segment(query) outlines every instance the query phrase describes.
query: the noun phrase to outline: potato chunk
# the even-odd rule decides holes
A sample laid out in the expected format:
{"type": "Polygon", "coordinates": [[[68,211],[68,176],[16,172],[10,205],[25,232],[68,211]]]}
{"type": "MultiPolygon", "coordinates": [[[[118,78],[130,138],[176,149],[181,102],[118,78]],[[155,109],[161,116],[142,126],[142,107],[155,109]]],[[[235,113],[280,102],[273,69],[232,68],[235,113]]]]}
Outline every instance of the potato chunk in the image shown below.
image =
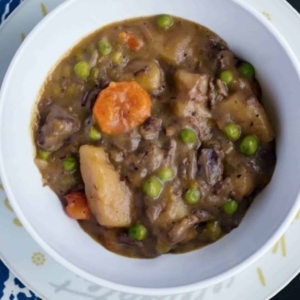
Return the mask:
{"type": "Polygon", "coordinates": [[[185,59],[189,49],[192,42],[192,36],[183,33],[173,32],[172,34],[168,34],[164,39],[162,37],[157,39],[151,46],[157,51],[161,58],[171,65],[177,65],[183,62],[185,59]]]}
{"type": "Polygon", "coordinates": [[[209,75],[207,74],[199,74],[191,73],[185,70],[181,69],[180,69],[175,72],[174,77],[178,91],[180,92],[188,95],[190,99],[194,99],[200,96],[201,100],[201,96],[205,96],[206,95],[208,91],[209,81],[209,75]]]}
{"type": "Polygon", "coordinates": [[[183,97],[179,97],[173,101],[171,105],[171,106],[175,115],[180,118],[185,118],[194,116],[198,120],[204,119],[208,119],[212,117],[210,112],[208,108],[207,107],[206,102],[202,101],[198,101],[198,102],[192,100],[188,100],[183,97]]]}
{"type": "Polygon", "coordinates": [[[256,135],[261,143],[268,143],[274,139],[275,135],[273,128],[264,109],[260,103],[253,97],[248,98],[242,93],[237,92],[231,96],[217,103],[213,110],[213,117],[216,121],[220,129],[223,130],[227,123],[234,122],[241,126],[243,134],[247,135],[249,134],[256,135]]]}
{"type": "Polygon", "coordinates": [[[103,148],[85,145],[80,148],[80,164],[81,172],[85,186],[85,191],[90,209],[97,220],[102,226],[111,227],[128,227],[131,223],[131,217],[132,195],[125,183],[120,181],[119,175],[108,160],[108,157],[103,148]]]}
{"type": "Polygon", "coordinates": [[[150,93],[159,89],[161,85],[162,82],[161,73],[162,72],[160,68],[156,62],[150,62],[145,68],[145,69],[140,72],[137,73],[135,77],[135,81],[137,81],[146,91],[150,93]]]}
{"type": "Polygon", "coordinates": [[[163,199],[164,204],[164,208],[157,219],[156,222],[162,226],[165,226],[171,224],[172,222],[176,222],[187,216],[189,212],[187,205],[186,205],[181,196],[177,195],[173,187],[167,187],[163,193],[161,198],[163,199]]]}
{"type": "Polygon", "coordinates": [[[136,81],[139,85],[149,93],[156,91],[162,86],[163,78],[163,72],[159,65],[156,61],[148,60],[134,60],[129,63],[124,70],[124,74],[118,74],[118,80],[128,81],[132,81],[132,80],[136,81]]]}
{"type": "Polygon", "coordinates": [[[250,196],[256,186],[255,176],[254,172],[244,166],[241,165],[235,172],[233,172],[229,178],[229,181],[230,185],[233,195],[236,200],[240,201],[245,197],[250,196]]]}

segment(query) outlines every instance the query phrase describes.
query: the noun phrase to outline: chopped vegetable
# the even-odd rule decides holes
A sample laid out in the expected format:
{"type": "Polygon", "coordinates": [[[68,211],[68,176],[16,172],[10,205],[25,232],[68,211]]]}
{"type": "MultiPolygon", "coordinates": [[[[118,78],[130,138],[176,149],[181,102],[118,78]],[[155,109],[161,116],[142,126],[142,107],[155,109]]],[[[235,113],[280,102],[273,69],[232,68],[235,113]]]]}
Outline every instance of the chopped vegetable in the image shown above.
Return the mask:
{"type": "Polygon", "coordinates": [[[250,79],[252,79],[255,75],[255,70],[254,68],[250,63],[244,62],[240,67],[239,69],[242,75],[247,78],[250,79]]]}
{"type": "Polygon", "coordinates": [[[155,50],[159,55],[159,59],[162,59],[169,64],[176,67],[184,61],[189,56],[189,52],[190,46],[193,41],[193,35],[190,35],[183,31],[174,30],[164,36],[163,34],[157,35],[155,41],[151,44],[151,48],[155,50]]]}
{"type": "Polygon", "coordinates": [[[88,145],[80,146],[80,167],[81,173],[85,186],[85,191],[90,209],[99,224],[106,227],[116,227],[120,228],[129,227],[132,222],[132,217],[133,199],[132,194],[125,182],[120,180],[119,173],[114,169],[113,165],[109,162],[108,156],[103,147],[97,147],[88,145]]]}
{"type": "Polygon", "coordinates": [[[212,110],[213,119],[217,122],[219,128],[223,131],[229,120],[239,125],[241,128],[243,135],[255,135],[261,143],[268,143],[272,141],[275,137],[275,133],[272,125],[262,105],[254,97],[249,98],[248,94],[240,90],[237,92],[230,95],[221,101],[218,101],[212,110]]]}
{"type": "Polygon", "coordinates": [[[226,214],[230,215],[234,214],[237,210],[238,208],[238,204],[237,202],[233,200],[230,200],[223,205],[223,210],[226,214]]]}
{"type": "Polygon", "coordinates": [[[122,82],[118,83],[112,82],[107,88],[101,91],[93,108],[93,114],[102,132],[109,134],[118,134],[126,132],[138,126],[146,120],[151,114],[151,101],[148,93],[144,90],[135,82],[122,82]]]}
{"type": "Polygon", "coordinates": [[[204,231],[211,240],[211,241],[215,242],[214,241],[218,240],[221,235],[222,231],[221,226],[220,228],[219,222],[215,221],[212,221],[207,223],[204,231]]]}
{"type": "Polygon", "coordinates": [[[157,20],[157,24],[160,28],[164,28],[165,29],[170,27],[174,24],[174,20],[172,16],[164,14],[159,16],[158,16],[157,20]]]}
{"type": "Polygon", "coordinates": [[[90,211],[85,194],[80,192],[76,192],[68,194],[64,197],[67,201],[66,212],[68,215],[70,217],[77,220],[87,220],[89,219],[91,214],[90,211]]]}
{"type": "Polygon", "coordinates": [[[47,160],[49,159],[51,153],[47,151],[43,150],[39,150],[38,153],[39,158],[41,158],[41,159],[46,161],[47,160]]]}
{"type": "Polygon", "coordinates": [[[92,126],[89,130],[89,136],[91,140],[96,141],[100,139],[101,139],[102,134],[101,136],[101,134],[96,127],[92,126]]]}
{"type": "Polygon", "coordinates": [[[180,133],[180,137],[183,142],[183,143],[188,144],[194,144],[197,140],[197,136],[194,130],[187,128],[183,129],[180,133]]]}
{"type": "Polygon", "coordinates": [[[170,243],[164,242],[159,239],[158,239],[156,247],[156,249],[159,253],[163,254],[167,253],[171,250],[171,246],[170,243]]]}
{"type": "Polygon", "coordinates": [[[90,67],[88,63],[84,61],[79,61],[74,67],[74,71],[77,76],[83,79],[85,79],[89,76],[90,72],[90,67]]]}
{"type": "MultiPolygon", "coordinates": [[[[188,96],[187,100],[190,100],[198,98],[202,96],[206,96],[207,93],[209,88],[209,78],[208,74],[195,74],[183,69],[179,69],[174,73],[174,78],[178,92],[181,93],[185,94],[188,96]]],[[[206,110],[208,110],[207,107],[206,110]]]]}
{"type": "Polygon", "coordinates": [[[233,79],[233,75],[231,71],[229,70],[225,71],[223,71],[220,75],[220,77],[221,81],[228,85],[229,84],[231,83],[233,79]]]}
{"type": "Polygon", "coordinates": [[[75,171],[77,167],[77,163],[76,159],[72,157],[67,157],[69,158],[65,158],[63,162],[63,166],[65,171],[67,172],[71,172],[75,171]]]}
{"type": "Polygon", "coordinates": [[[110,54],[112,50],[112,46],[111,45],[107,39],[103,39],[99,41],[98,45],[98,49],[101,55],[105,56],[110,54]]]}
{"type": "Polygon", "coordinates": [[[241,133],[241,129],[239,125],[236,124],[231,122],[226,125],[224,129],[224,132],[227,138],[232,141],[237,141],[240,137],[241,133]]]}
{"type": "Polygon", "coordinates": [[[193,188],[191,189],[190,189],[186,192],[184,196],[185,200],[188,204],[195,204],[199,202],[200,198],[201,194],[200,196],[200,192],[197,188],[193,188]]]}
{"type": "Polygon", "coordinates": [[[162,80],[161,69],[157,63],[156,62],[152,62],[148,63],[146,62],[142,70],[144,70],[145,71],[136,70],[139,71],[137,75],[135,75],[134,80],[144,89],[149,93],[150,93],[160,88],[162,84],[162,80]]]}
{"type": "Polygon", "coordinates": [[[112,53],[111,56],[112,62],[116,65],[118,65],[122,64],[122,63],[124,60],[122,52],[118,51],[116,51],[112,53]]]}
{"type": "Polygon", "coordinates": [[[172,179],[174,175],[174,173],[172,169],[167,167],[165,167],[161,169],[158,174],[159,179],[164,182],[168,181],[172,179]]]}
{"type": "Polygon", "coordinates": [[[130,49],[136,51],[140,49],[143,45],[143,42],[132,33],[124,31],[119,34],[119,38],[127,44],[130,49]]]}
{"type": "Polygon", "coordinates": [[[145,239],[147,235],[147,230],[143,225],[139,224],[134,224],[136,225],[132,225],[129,230],[129,235],[134,239],[138,241],[141,241],[145,239]]]}
{"type": "Polygon", "coordinates": [[[244,154],[248,156],[252,156],[253,155],[257,152],[259,145],[258,139],[253,135],[248,135],[250,136],[246,136],[242,141],[240,145],[240,151],[244,154]]]}
{"type": "Polygon", "coordinates": [[[154,199],[159,197],[163,189],[163,185],[161,181],[156,177],[151,177],[144,183],[143,188],[143,192],[149,197],[154,199]]]}
{"type": "Polygon", "coordinates": [[[229,178],[229,185],[231,188],[232,193],[231,193],[234,198],[235,199],[239,201],[243,200],[244,198],[250,196],[257,184],[257,175],[253,172],[249,166],[244,166],[246,165],[242,164],[238,166],[238,167],[234,172],[230,174],[229,178]]]}

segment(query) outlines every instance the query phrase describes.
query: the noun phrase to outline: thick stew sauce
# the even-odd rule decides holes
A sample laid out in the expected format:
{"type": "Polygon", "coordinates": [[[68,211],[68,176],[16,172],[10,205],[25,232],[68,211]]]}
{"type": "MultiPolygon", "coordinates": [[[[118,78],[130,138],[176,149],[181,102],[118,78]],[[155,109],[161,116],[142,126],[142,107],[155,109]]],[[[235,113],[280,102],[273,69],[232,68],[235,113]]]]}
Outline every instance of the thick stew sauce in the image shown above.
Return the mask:
{"type": "Polygon", "coordinates": [[[190,251],[216,241],[239,225],[254,198],[271,180],[276,161],[274,130],[262,105],[262,92],[255,75],[255,69],[250,63],[236,57],[221,38],[203,26],[167,15],[129,20],[107,26],[87,37],[71,50],[61,61],[47,79],[37,105],[33,129],[37,153],[35,161],[42,174],[44,184],[50,187],[59,197],[68,216],[79,221],[83,229],[106,248],[114,252],[131,257],[152,258],[165,253],[177,253],[190,251]]]}

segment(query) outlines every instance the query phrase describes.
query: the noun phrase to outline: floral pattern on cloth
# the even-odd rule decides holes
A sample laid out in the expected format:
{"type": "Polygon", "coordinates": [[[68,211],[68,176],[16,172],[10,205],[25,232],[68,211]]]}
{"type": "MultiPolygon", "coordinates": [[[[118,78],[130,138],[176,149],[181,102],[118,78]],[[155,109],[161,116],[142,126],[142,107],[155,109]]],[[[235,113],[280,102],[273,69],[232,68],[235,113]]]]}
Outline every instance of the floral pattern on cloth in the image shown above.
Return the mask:
{"type": "Polygon", "coordinates": [[[26,0],[0,0],[0,26],[4,21],[11,13],[11,12],[23,2],[26,0]]]}
{"type": "MultiPolygon", "coordinates": [[[[33,294],[30,290],[26,288],[24,284],[11,273],[3,263],[0,259],[0,299],[3,300],[42,300],[33,294]]],[[[10,15],[13,10],[26,0],[0,0],[0,26],[9,15],[10,15]]]]}
{"type": "Polygon", "coordinates": [[[12,274],[0,260],[0,299],[3,300],[41,300],[41,299],[37,297],[30,291],[16,278],[12,274]]]}

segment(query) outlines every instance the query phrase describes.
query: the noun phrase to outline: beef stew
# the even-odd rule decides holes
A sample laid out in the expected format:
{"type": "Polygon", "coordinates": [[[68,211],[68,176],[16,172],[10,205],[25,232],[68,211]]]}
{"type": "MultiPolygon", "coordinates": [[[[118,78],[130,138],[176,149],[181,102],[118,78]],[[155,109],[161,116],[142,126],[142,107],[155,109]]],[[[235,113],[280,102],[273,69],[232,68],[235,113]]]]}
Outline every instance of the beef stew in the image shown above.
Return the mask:
{"type": "Polygon", "coordinates": [[[44,184],[50,187],[61,200],[67,215],[77,220],[85,231],[109,250],[129,257],[152,258],[167,253],[180,253],[190,251],[214,242],[238,226],[254,198],[271,180],[276,162],[274,130],[262,104],[262,91],[253,66],[232,53],[225,41],[205,27],[183,19],[166,15],[123,21],[103,28],[85,38],[66,55],[48,77],[38,100],[33,129],[36,151],[35,161],[42,175],[44,184]]]}

